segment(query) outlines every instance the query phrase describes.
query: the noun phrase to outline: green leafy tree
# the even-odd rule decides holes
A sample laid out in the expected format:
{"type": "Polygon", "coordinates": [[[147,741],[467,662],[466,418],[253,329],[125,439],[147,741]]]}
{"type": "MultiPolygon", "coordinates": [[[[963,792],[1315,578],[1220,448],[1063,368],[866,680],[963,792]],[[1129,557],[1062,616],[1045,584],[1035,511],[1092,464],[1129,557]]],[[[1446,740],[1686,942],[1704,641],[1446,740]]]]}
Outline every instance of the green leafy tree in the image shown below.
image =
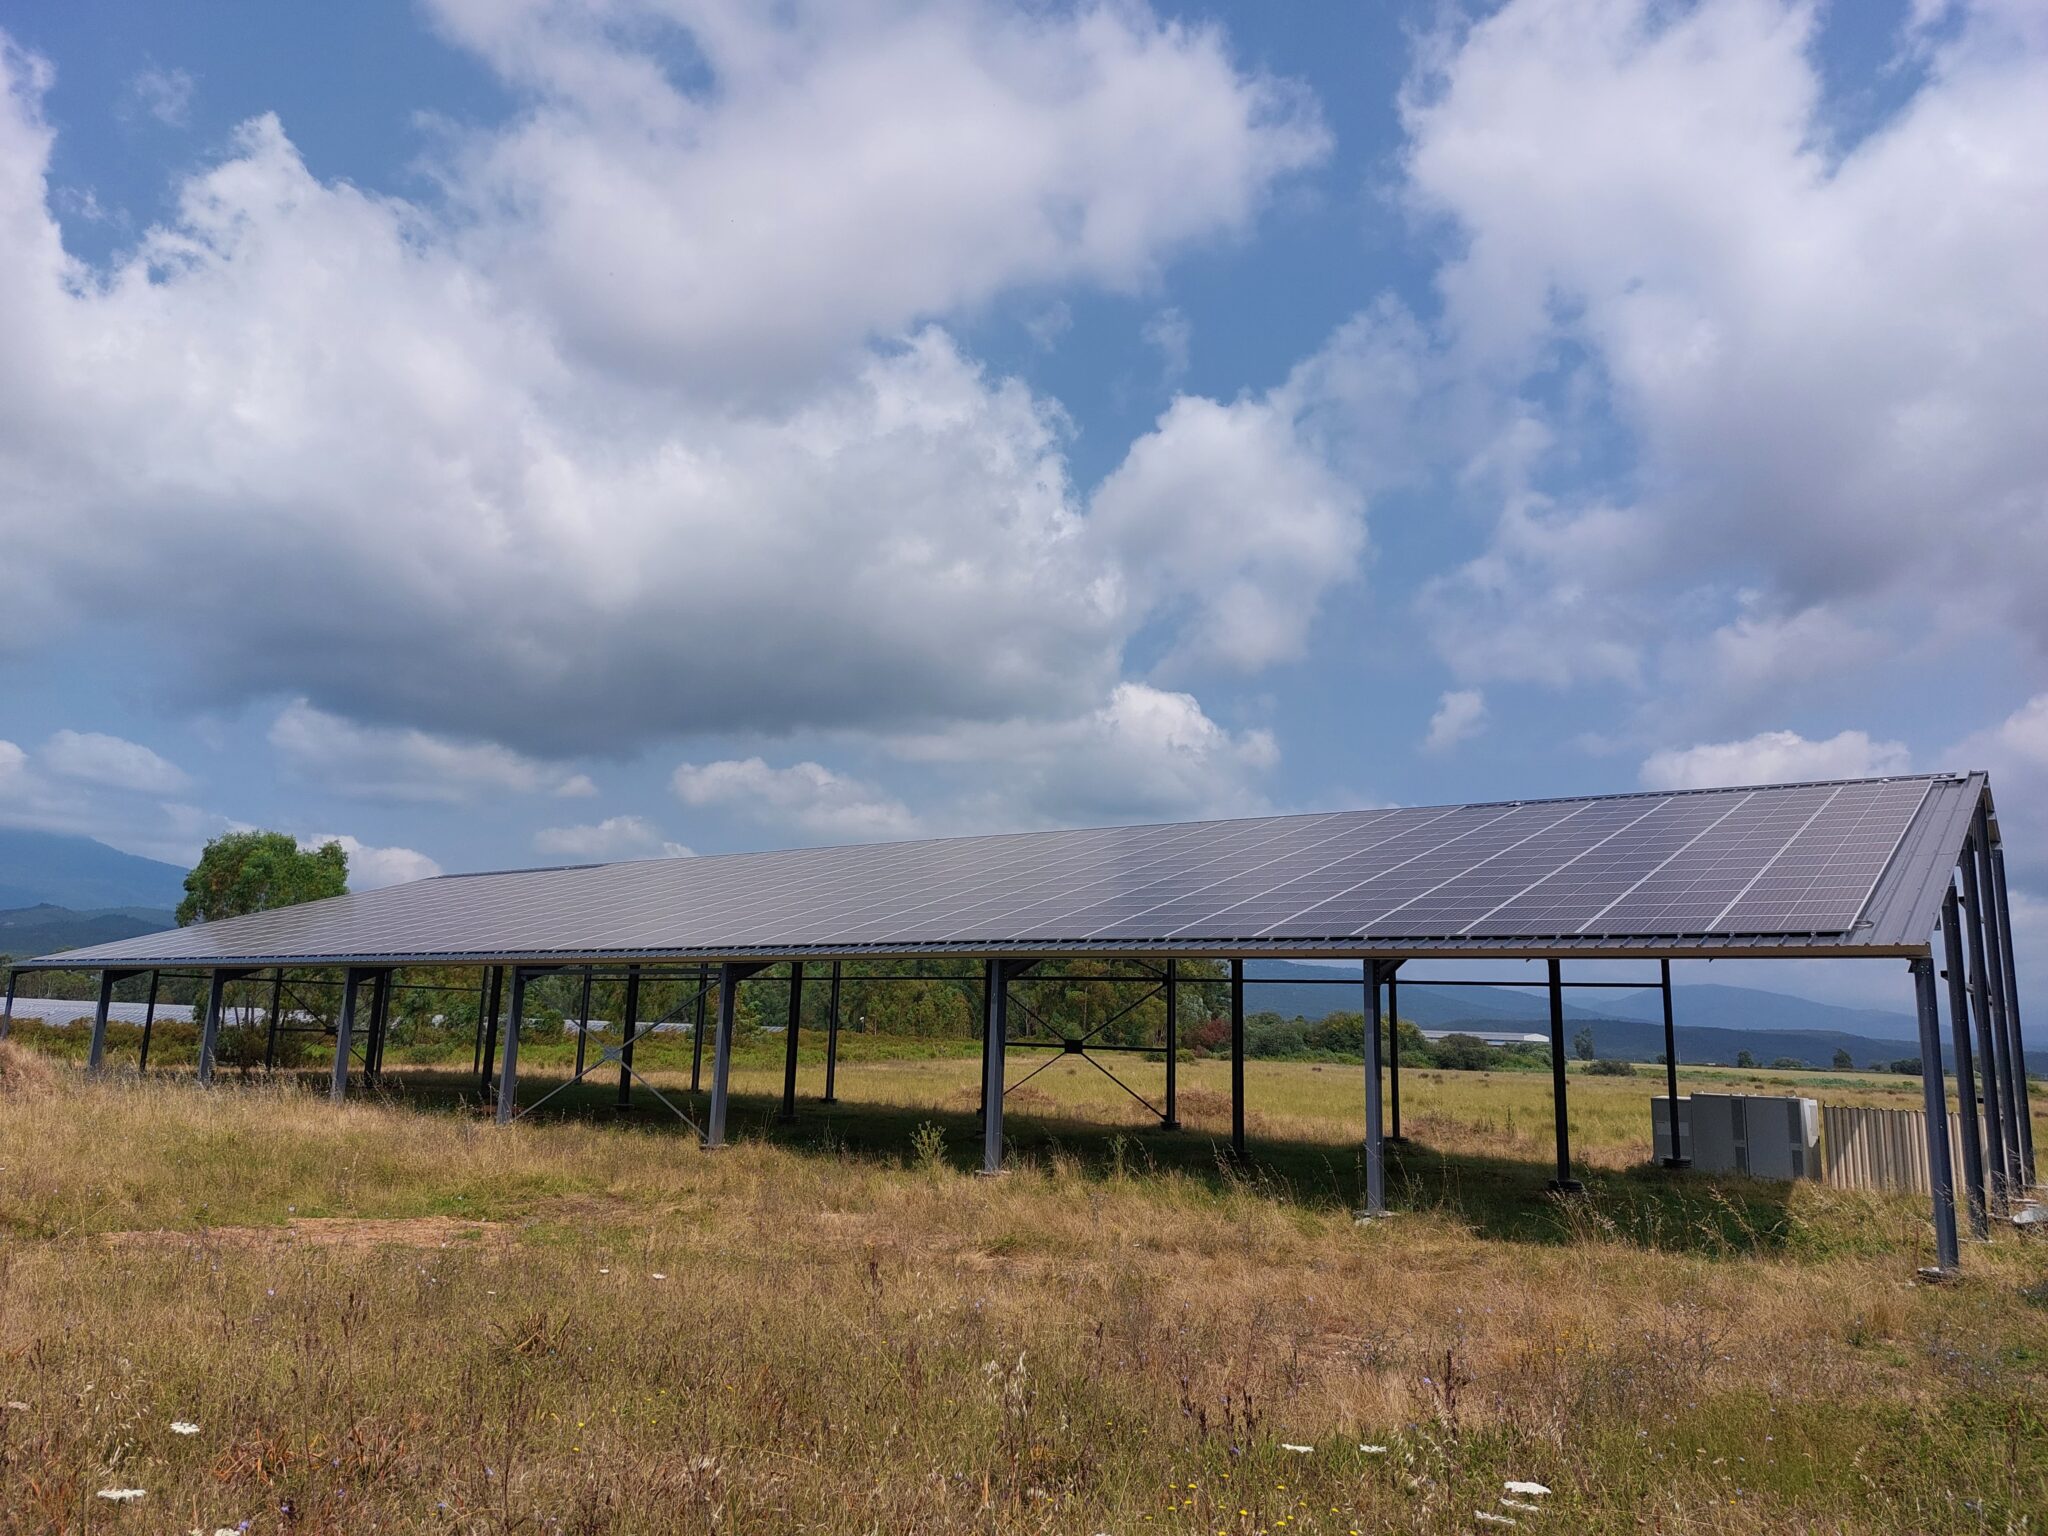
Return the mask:
{"type": "MultiPolygon", "coordinates": [[[[305,850],[288,834],[260,831],[228,833],[209,842],[184,884],[186,893],[175,913],[180,925],[224,919],[344,894],[347,887],[347,856],[339,842],[331,841],[314,850],[305,850]]],[[[223,1032],[219,1044],[219,1060],[246,1075],[264,1060],[267,1031],[256,1028],[257,1010],[268,1003],[268,988],[252,982],[230,983],[225,999],[231,1014],[239,1008],[240,1027],[223,1032]]],[[[302,995],[318,973],[292,972],[289,1006],[308,1012],[308,998],[302,995]]],[[[305,1055],[303,1038],[293,1033],[280,1039],[280,1065],[298,1065],[305,1055]]],[[[318,1017],[327,1011],[324,1000],[310,1010],[318,1017]]]]}
{"type": "Polygon", "coordinates": [[[1577,1058],[1583,1061],[1591,1061],[1595,1059],[1596,1053],[1594,1037],[1591,1028],[1587,1027],[1577,1031],[1573,1038],[1573,1048],[1577,1058]]]}
{"type": "Polygon", "coordinates": [[[347,854],[339,842],[330,841],[313,850],[303,850],[291,836],[276,831],[231,832],[210,841],[184,883],[185,894],[175,913],[179,925],[219,920],[345,894],[347,887],[347,854]]]}
{"type": "Polygon", "coordinates": [[[1746,1049],[1738,1051],[1735,1065],[1739,1068],[1753,1068],[1756,1064],[1755,1058],[1752,1052],[1746,1049]]]}
{"type": "Polygon", "coordinates": [[[1490,1070],[1497,1066],[1502,1053],[1474,1036],[1462,1033],[1453,1033],[1431,1043],[1430,1052],[1432,1066],[1452,1070],[1490,1070]]]}
{"type": "Polygon", "coordinates": [[[1842,1071],[1853,1070],[1853,1058],[1848,1050],[1839,1048],[1833,1052],[1832,1065],[1835,1070],[1842,1071]]]}

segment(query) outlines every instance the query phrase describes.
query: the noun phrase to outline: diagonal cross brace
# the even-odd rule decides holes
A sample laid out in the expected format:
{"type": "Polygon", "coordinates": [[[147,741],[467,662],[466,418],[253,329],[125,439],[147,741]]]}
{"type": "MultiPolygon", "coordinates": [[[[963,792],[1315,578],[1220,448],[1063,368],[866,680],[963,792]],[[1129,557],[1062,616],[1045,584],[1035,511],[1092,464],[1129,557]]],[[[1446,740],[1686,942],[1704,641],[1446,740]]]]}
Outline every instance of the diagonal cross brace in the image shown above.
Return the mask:
{"type": "Polygon", "coordinates": [[[709,982],[703,982],[666,1014],[642,1026],[615,1046],[601,1046],[598,1059],[589,1063],[533,1103],[515,1111],[511,1118],[515,1120],[531,1113],[601,1068],[613,1064],[619,1065],[701,1135],[701,1128],[662,1094],[639,1072],[624,1062],[623,1055],[625,1048],[657,1030],[662,1024],[670,1022],[686,1007],[693,1007],[698,994],[709,992],[709,982]]]}

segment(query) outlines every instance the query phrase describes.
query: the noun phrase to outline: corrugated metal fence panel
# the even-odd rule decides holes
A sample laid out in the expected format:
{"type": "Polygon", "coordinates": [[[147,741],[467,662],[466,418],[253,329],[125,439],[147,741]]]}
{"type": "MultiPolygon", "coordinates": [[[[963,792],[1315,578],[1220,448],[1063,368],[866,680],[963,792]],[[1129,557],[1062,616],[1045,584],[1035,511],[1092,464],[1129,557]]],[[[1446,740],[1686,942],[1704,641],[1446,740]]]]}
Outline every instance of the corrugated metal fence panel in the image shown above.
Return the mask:
{"type": "MultiPolygon", "coordinates": [[[[1824,1158],[1827,1182],[1841,1188],[1929,1193],[1927,1125],[1925,1111],[1829,1105],[1822,1110],[1824,1158]]],[[[1945,1116],[1952,1166],[1961,1180],[1960,1121],[1953,1113],[1945,1116]]]]}

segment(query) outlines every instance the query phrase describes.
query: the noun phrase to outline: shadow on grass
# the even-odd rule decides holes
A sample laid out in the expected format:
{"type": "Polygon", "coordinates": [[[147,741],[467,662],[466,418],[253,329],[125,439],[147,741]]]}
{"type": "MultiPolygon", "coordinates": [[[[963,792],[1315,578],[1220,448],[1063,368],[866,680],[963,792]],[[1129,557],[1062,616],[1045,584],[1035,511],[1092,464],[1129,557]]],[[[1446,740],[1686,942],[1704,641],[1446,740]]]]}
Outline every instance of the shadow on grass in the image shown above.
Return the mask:
{"type": "MultiPolygon", "coordinates": [[[[1603,1237],[1665,1252],[1731,1257],[1786,1251],[1800,1235],[1789,1208],[1791,1186],[1771,1181],[1672,1173],[1650,1166],[1622,1171],[1580,1170],[1588,1186],[1584,1195],[1560,1196],[1547,1190],[1551,1164],[1443,1150],[1412,1141],[1388,1146],[1387,1200],[1391,1211],[1439,1214],[1491,1239],[1550,1246],[1603,1237]]],[[[1093,1177],[1173,1173],[1216,1195],[1237,1191],[1322,1213],[1354,1211],[1362,1202],[1363,1149],[1339,1143],[1250,1136],[1242,1163],[1230,1156],[1227,1137],[1204,1130],[1107,1126],[1037,1104],[1006,1115],[1006,1155],[1013,1163],[1061,1157],[1093,1177]]],[[[979,1167],[983,1129],[977,1111],[800,1098],[795,1119],[781,1120],[779,1095],[734,1091],[728,1105],[728,1139],[768,1141],[804,1154],[896,1166],[909,1158],[921,1127],[937,1127],[946,1159],[965,1172],[979,1167]]],[[[543,1076],[521,1082],[521,1113],[537,1120],[609,1124],[694,1142],[707,1095],[661,1085],[662,1093],[696,1123],[686,1124],[639,1084],[630,1108],[618,1107],[616,1078],[607,1072],[570,1086],[543,1076]]],[[[381,1099],[419,1110],[476,1115],[488,1113],[489,1100],[476,1076],[451,1070],[409,1068],[366,1090],[381,1099]]]]}

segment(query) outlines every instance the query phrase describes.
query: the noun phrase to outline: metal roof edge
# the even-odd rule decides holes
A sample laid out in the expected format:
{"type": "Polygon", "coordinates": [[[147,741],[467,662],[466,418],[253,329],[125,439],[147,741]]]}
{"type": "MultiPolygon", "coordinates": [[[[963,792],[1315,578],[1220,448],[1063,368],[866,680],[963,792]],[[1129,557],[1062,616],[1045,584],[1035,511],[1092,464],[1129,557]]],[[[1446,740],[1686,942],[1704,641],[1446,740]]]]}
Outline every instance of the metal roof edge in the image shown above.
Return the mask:
{"type": "Polygon", "coordinates": [[[1866,913],[1872,943],[1910,944],[1916,938],[1930,943],[1945,892],[1970,830],[1977,806],[1989,796],[1988,774],[1980,771],[1963,775],[1943,804],[1919,818],[1895,857],[1903,881],[1887,893],[1881,909],[1875,896],[1866,913]]]}
{"type": "MultiPolygon", "coordinates": [[[[163,956],[117,962],[126,971],[185,969],[255,971],[281,966],[297,969],[426,966],[466,967],[499,965],[539,968],[648,963],[700,964],[841,960],[859,962],[924,958],[1047,955],[1111,958],[1134,957],[1305,959],[1519,959],[1914,958],[1931,953],[1931,943],[1879,943],[1836,935],[1631,936],[1627,939],[1404,940],[1367,945],[1354,940],[1304,941],[985,941],[957,944],[889,943],[870,947],[794,946],[700,950],[657,949],[442,953],[393,952],[309,955],[163,956]]],[[[114,961],[81,961],[74,955],[58,955],[13,963],[16,971],[98,970],[114,961]]]]}

